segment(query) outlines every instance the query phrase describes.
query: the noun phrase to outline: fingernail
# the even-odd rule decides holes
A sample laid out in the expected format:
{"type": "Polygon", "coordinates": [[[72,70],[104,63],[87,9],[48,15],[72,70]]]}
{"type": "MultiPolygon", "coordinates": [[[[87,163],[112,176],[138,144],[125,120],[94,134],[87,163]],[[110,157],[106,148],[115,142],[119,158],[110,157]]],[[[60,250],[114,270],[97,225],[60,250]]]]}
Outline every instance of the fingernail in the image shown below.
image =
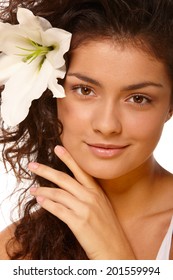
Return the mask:
{"type": "Polygon", "coordinates": [[[37,196],[36,199],[39,204],[41,202],[45,199],[43,197],[39,196],[37,196]]]}
{"type": "Polygon", "coordinates": [[[28,166],[30,168],[28,169],[33,169],[33,170],[38,168],[39,166],[39,164],[35,162],[30,162],[28,166]]]}
{"type": "Polygon", "coordinates": [[[30,188],[30,192],[32,193],[36,192],[37,188],[33,186],[30,188]]]}
{"type": "Polygon", "coordinates": [[[61,155],[65,154],[66,151],[64,147],[63,146],[59,146],[59,145],[55,147],[56,154],[57,153],[59,154],[57,155],[61,155]]]}

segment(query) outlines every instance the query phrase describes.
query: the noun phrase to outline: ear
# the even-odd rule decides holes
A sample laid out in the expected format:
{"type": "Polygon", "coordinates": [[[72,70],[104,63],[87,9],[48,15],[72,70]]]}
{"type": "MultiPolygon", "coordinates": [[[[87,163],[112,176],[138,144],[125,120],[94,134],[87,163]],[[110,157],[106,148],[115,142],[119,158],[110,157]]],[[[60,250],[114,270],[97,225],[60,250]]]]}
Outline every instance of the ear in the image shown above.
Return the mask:
{"type": "Polygon", "coordinates": [[[165,123],[172,117],[173,113],[173,108],[172,105],[168,113],[166,118],[165,123]]]}

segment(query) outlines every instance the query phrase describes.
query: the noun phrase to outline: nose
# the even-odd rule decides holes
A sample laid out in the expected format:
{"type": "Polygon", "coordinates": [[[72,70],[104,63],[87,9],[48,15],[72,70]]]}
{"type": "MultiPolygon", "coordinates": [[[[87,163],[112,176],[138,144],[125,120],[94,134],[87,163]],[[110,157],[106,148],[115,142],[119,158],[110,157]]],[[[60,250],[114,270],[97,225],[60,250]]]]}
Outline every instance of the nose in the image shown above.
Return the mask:
{"type": "Polygon", "coordinates": [[[98,109],[95,113],[93,117],[93,130],[100,133],[105,136],[111,135],[114,134],[120,134],[122,131],[122,125],[121,116],[119,108],[117,108],[116,104],[112,102],[108,102],[107,104],[105,103],[101,105],[96,109],[98,109]]]}

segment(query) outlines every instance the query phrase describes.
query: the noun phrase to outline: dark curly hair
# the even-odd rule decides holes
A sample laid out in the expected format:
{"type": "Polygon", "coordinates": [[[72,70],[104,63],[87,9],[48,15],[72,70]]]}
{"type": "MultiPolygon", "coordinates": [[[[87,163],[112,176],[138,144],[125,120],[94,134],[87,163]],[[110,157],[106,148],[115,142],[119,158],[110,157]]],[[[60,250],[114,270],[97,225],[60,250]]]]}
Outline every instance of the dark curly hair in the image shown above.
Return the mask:
{"type": "MultiPolygon", "coordinates": [[[[163,62],[167,68],[171,81],[173,81],[173,0],[66,0],[37,0],[39,1],[27,0],[22,1],[14,0],[0,2],[0,17],[2,21],[16,24],[16,12],[18,6],[28,8],[36,14],[49,20],[54,27],[62,28],[72,33],[71,51],[87,40],[97,40],[108,39],[116,41],[119,44],[132,44],[155,57],[163,62]]],[[[9,162],[18,180],[27,179],[31,180],[31,184],[36,183],[42,186],[57,187],[53,183],[42,178],[36,175],[31,175],[27,168],[27,163],[34,159],[34,160],[52,167],[67,173],[71,176],[74,176],[69,169],[54,155],[54,147],[58,144],[62,144],[60,138],[63,128],[61,123],[57,118],[58,113],[57,110],[56,101],[49,90],[46,90],[42,96],[38,99],[33,101],[28,115],[17,127],[12,130],[4,128],[2,121],[2,130],[0,141],[3,145],[3,152],[2,152],[4,163],[9,162]]],[[[11,259],[67,259],[88,259],[87,255],[67,225],[44,209],[38,208],[35,198],[25,203],[26,189],[19,197],[19,204],[21,211],[20,222],[17,223],[14,238],[10,240],[7,247],[7,251],[11,259]],[[21,245],[16,247],[16,243],[21,245]]],[[[66,57],[67,68],[70,60],[70,50],[66,57]]]]}

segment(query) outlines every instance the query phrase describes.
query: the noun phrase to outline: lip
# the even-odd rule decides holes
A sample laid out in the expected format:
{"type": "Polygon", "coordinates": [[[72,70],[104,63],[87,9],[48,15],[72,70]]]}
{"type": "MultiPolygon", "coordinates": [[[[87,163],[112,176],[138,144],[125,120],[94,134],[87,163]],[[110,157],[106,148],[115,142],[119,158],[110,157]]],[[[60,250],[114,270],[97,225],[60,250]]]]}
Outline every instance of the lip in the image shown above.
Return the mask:
{"type": "Polygon", "coordinates": [[[91,144],[87,143],[87,144],[89,148],[93,154],[99,157],[105,158],[109,158],[120,155],[129,145],[116,145],[112,144],[98,143],[91,144]]]}

